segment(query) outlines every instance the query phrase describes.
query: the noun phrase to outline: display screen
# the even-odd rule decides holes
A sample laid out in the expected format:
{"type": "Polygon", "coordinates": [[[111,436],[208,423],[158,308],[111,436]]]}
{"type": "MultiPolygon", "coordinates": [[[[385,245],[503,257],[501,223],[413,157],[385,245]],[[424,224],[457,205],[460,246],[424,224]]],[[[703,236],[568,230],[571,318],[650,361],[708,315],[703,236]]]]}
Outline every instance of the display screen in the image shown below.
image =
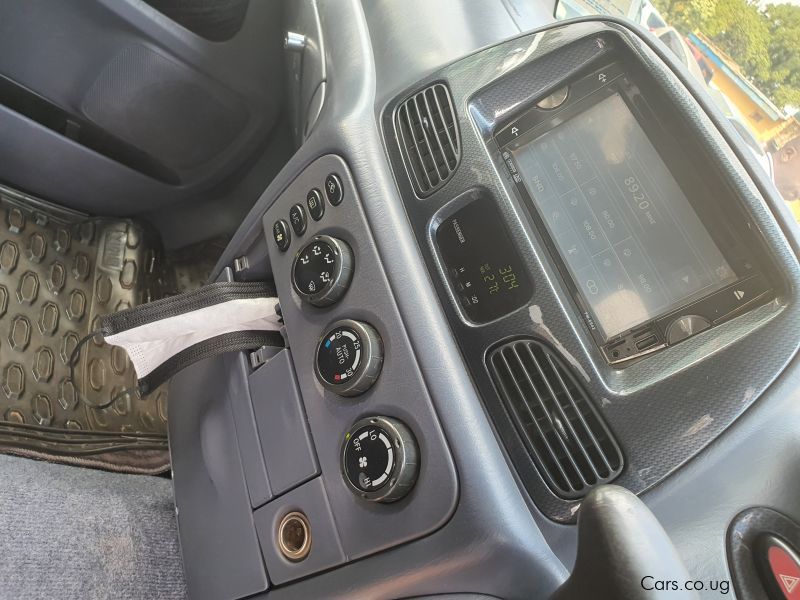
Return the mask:
{"type": "Polygon", "coordinates": [[[472,202],[444,221],[437,230],[436,239],[444,262],[448,270],[455,293],[469,319],[478,323],[485,323],[496,319],[526,304],[532,295],[532,286],[518,253],[494,205],[485,197],[472,202]]]}
{"type": "Polygon", "coordinates": [[[550,129],[542,135],[521,136],[510,149],[518,171],[581,295],[585,300],[597,327],[606,340],[678,307],[687,301],[710,293],[735,280],[736,276],[657,151],[620,94],[614,93],[582,112],[550,129]]]}

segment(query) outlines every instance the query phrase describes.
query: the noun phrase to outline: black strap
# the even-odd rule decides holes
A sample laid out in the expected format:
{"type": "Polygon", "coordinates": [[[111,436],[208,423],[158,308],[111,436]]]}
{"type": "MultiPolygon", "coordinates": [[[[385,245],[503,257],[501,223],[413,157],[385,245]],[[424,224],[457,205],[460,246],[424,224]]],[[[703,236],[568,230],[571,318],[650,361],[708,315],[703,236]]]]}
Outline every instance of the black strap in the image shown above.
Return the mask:
{"type": "Polygon", "coordinates": [[[176,354],[160,365],[144,378],[139,379],[138,389],[141,394],[146,395],[168,380],[178,372],[196,362],[219,354],[236,351],[250,350],[266,346],[274,346],[281,347],[285,346],[283,337],[279,331],[240,331],[225,334],[211,338],[196,344],[176,354]]]}
{"type": "Polygon", "coordinates": [[[184,314],[193,311],[233,300],[270,297],[276,297],[275,285],[270,282],[219,282],[206,285],[201,288],[144,304],[134,308],[101,317],[100,332],[106,337],[159,320],[184,314]]]}
{"type": "Polygon", "coordinates": [[[264,346],[285,347],[284,339],[279,331],[243,331],[228,333],[205,340],[179,352],[160,365],[148,375],[138,380],[137,388],[125,388],[104,403],[96,405],[89,404],[80,392],[74,371],[79,360],[82,347],[101,332],[96,331],[88,334],[80,340],[72,352],[69,359],[70,379],[74,387],[77,397],[94,408],[104,408],[111,405],[118,399],[137,392],[144,397],[168,380],[178,372],[196,362],[219,354],[236,351],[252,350],[264,346]]]}

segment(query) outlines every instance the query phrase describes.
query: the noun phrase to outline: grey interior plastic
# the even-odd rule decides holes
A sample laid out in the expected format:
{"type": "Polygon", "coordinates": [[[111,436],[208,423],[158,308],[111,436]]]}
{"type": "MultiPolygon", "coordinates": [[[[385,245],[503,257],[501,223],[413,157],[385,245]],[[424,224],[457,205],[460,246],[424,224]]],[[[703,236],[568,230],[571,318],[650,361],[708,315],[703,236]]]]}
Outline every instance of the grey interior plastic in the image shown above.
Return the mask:
{"type": "Polygon", "coordinates": [[[317,478],[284,495],[255,512],[255,521],[265,561],[271,578],[277,585],[340,565],[346,560],[334,519],[321,478],[317,478]],[[310,526],[311,538],[311,550],[307,558],[298,562],[291,562],[280,553],[275,542],[279,523],[283,517],[293,511],[299,511],[307,517],[310,526]]]}
{"type": "Polygon", "coordinates": [[[249,376],[252,404],[259,433],[261,451],[266,461],[270,487],[274,495],[279,495],[320,473],[313,442],[311,438],[293,367],[291,352],[283,350],[249,376]]]}
{"type": "MultiPolygon", "coordinates": [[[[459,112],[462,135],[462,165],[449,184],[422,202],[416,200],[401,165],[391,126],[386,124],[401,95],[384,110],[387,149],[396,167],[398,183],[406,201],[407,212],[430,270],[436,274],[434,284],[479,390],[513,459],[522,474],[527,462],[513,442],[515,431],[507,426],[496,393],[485,367],[485,351],[508,336],[537,335],[558,349],[576,372],[623,449],[626,467],[616,482],[638,493],[658,482],[712,440],[758,398],[796,353],[800,307],[791,294],[800,281],[799,264],[777,221],[764,204],[764,198],[702,108],[668,66],[649,47],[646,36],[619,24],[587,20],[505,42],[456,62],[412,85],[411,92],[435,81],[447,81],[459,112]],[[500,116],[548,93],[590,57],[610,55],[612,46],[623,48],[656,79],[652,93],[666,96],[679,110],[679,117],[692,125],[707,148],[708,166],[722,172],[737,190],[725,202],[746,207],[749,228],[762,232],[769,241],[768,256],[777,269],[776,286],[784,292],[780,299],[623,369],[608,365],[586,329],[576,304],[525,204],[515,190],[511,175],[506,171],[492,132],[500,116]],[[466,322],[452,290],[446,284],[448,277],[434,242],[435,224],[453,212],[462,200],[460,195],[475,188],[493,196],[526,263],[536,289],[528,305],[493,322],[479,326],[466,322]],[[754,363],[752,357],[768,354],[772,360],[754,363]],[[594,36],[611,34],[602,46],[594,36]]],[[[562,501],[544,485],[529,487],[535,502],[546,515],[564,522],[573,518],[578,503],[562,501]]],[[[540,477],[534,469],[525,479],[540,477]]]]}
{"type": "Polygon", "coordinates": [[[292,126],[292,132],[295,143],[299,146],[313,127],[322,109],[327,87],[327,63],[325,57],[325,40],[318,13],[316,2],[289,2],[284,19],[286,31],[305,36],[304,49],[299,52],[288,52],[286,58],[288,69],[292,75],[289,84],[289,113],[292,126]]]}
{"type": "MultiPolygon", "coordinates": [[[[268,476],[266,462],[261,443],[261,436],[257,428],[254,407],[251,399],[248,381],[250,370],[245,353],[232,353],[224,358],[225,368],[234,374],[231,380],[231,408],[234,420],[239,453],[241,457],[244,476],[252,507],[255,508],[264,504],[272,498],[273,492],[268,476]]],[[[272,353],[276,355],[280,348],[271,348],[272,353]]]]}
{"type": "Polygon", "coordinates": [[[575,600],[594,597],[599,600],[664,598],[693,599],[699,597],[693,591],[682,589],[654,589],[655,585],[642,583],[647,576],[654,581],[686,582],[689,578],[688,571],[667,534],[653,514],[636,495],[618,486],[605,485],[592,489],[583,500],[578,519],[578,546],[576,562],[570,577],[554,595],[552,600],[575,600]]]}
{"type": "Polygon", "coordinates": [[[265,214],[263,220],[269,248],[272,270],[301,391],[326,490],[346,555],[352,560],[419,537],[442,526],[452,514],[458,493],[455,469],[411,347],[395,308],[383,271],[383,262],[376,252],[361,206],[361,197],[346,163],[336,156],[326,155],[313,162],[281,195],[265,214]],[[357,498],[345,483],[341,474],[340,456],[345,434],[353,423],[370,415],[385,415],[400,419],[412,430],[421,449],[420,470],[414,490],[403,500],[390,504],[375,505],[357,498]],[[318,342],[330,324],[344,318],[361,320],[374,326],[383,340],[384,361],[380,377],[369,391],[354,398],[344,398],[326,390],[315,376],[313,367],[318,342]],[[291,269],[296,253],[318,234],[330,235],[345,241],[353,251],[355,265],[350,287],[338,303],[323,309],[304,303],[292,289],[291,269]],[[279,219],[287,219],[292,204],[304,201],[310,189],[322,187],[329,173],[336,173],[343,183],[344,199],[339,206],[328,205],[320,221],[310,220],[303,236],[293,235],[289,251],[281,252],[272,240],[272,224],[279,219]]]}
{"type": "Polygon", "coordinates": [[[268,582],[255,529],[250,499],[236,442],[236,431],[230,401],[231,380],[240,377],[240,373],[226,370],[225,361],[217,357],[196,363],[173,378],[170,388],[176,390],[177,396],[171,399],[170,439],[177,520],[189,596],[193,598],[235,599],[266,590],[268,582]]]}
{"type": "MultiPolygon", "coordinates": [[[[254,257],[263,246],[262,216],[270,209],[267,228],[278,213],[285,219],[290,203],[304,201],[306,184],[297,193],[290,186],[320,156],[334,153],[345,157],[369,228],[370,250],[377,255],[388,285],[385,297],[396,303],[399,323],[403,326],[457,469],[459,497],[454,512],[445,524],[429,535],[310,577],[271,589],[268,598],[399,598],[440,594],[474,593],[503,598],[548,598],[564,580],[575,556],[576,536],[575,526],[558,525],[544,517],[521,491],[471,381],[409,227],[394,177],[387,161],[377,119],[385,102],[447,62],[475,49],[519,34],[518,20],[501,16],[507,3],[421,2],[402,8],[404,14],[414,14],[421,26],[397,31],[389,9],[379,3],[319,0],[316,5],[327,48],[328,96],[316,125],[304,144],[267,189],[240,228],[217,267],[230,267],[238,256],[254,257]],[[470,13],[471,25],[453,16],[470,13]]],[[[739,420],[680,470],[643,496],[664,525],[693,575],[726,579],[724,537],[728,522],[748,501],[768,503],[796,513],[797,478],[781,476],[792,471],[793,432],[800,418],[797,407],[797,366],[794,362],[739,420]],[[757,482],[741,475],[744,468],[760,474],[757,482]]],[[[316,328],[307,327],[302,344],[291,338],[296,368],[310,420],[332,509],[336,503],[326,478],[326,447],[317,440],[313,411],[327,410],[308,401],[316,397],[309,364],[296,346],[311,347],[312,332],[326,325],[320,314],[316,328]]],[[[290,336],[302,309],[286,287],[286,256],[274,272],[283,304],[287,304],[287,329],[290,336]]],[[[256,277],[268,271],[261,261],[236,275],[241,278],[256,277]]],[[[797,231],[779,211],[777,221],[793,241],[797,231]]],[[[350,311],[348,294],[333,310],[350,311]]],[[[204,568],[187,558],[187,572],[204,568]]],[[[326,174],[324,169],[312,177],[318,187],[326,174]]],[[[770,203],[777,205],[775,197],[758,183],[770,203]]],[[[270,257],[278,264],[270,238],[270,257]]],[[[348,235],[344,226],[333,234],[348,235]]],[[[335,208],[328,207],[326,220],[335,208]]]]}
{"type": "Polygon", "coordinates": [[[227,42],[211,42],[184,28],[143,2],[102,0],[68,3],[55,0],[13,1],[0,5],[4,33],[0,41],[0,73],[75,117],[75,124],[84,121],[141,152],[173,174],[175,181],[153,178],[73,141],[65,132],[52,130],[0,106],[0,125],[5,140],[0,154],[0,179],[73,208],[101,214],[131,214],[188,197],[218,184],[256,150],[271,128],[281,102],[282,68],[280,3],[252,2],[240,31],[227,42]]]}

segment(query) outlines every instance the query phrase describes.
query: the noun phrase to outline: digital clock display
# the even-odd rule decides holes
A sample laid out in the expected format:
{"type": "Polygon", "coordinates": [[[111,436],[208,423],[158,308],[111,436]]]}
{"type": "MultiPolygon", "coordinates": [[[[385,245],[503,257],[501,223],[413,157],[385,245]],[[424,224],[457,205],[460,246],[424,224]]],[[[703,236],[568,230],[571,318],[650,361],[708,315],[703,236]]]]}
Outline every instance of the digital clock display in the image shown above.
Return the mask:
{"type": "Polygon", "coordinates": [[[448,271],[453,290],[465,313],[472,322],[481,323],[492,321],[526,304],[532,295],[532,285],[520,257],[496,208],[488,198],[478,198],[442,222],[436,233],[436,240],[442,257],[448,271]]]}

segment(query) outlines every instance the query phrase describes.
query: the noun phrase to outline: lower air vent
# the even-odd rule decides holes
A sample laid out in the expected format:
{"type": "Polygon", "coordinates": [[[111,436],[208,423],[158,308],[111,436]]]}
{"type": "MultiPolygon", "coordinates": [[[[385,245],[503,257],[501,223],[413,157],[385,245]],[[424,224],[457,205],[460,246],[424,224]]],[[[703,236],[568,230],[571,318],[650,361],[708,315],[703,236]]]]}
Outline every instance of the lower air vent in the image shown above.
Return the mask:
{"type": "Polygon", "coordinates": [[[488,355],[488,366],[501,397],[528,452],[539,471],[552,489],[564,499],[575,499],[583,496],[594,486],[612,481],[621,472],[623,461],[621,452],[611,433],[562,359],[545,345],[535,340],[519,340],[502,345],[488,355]]]}
{"type": "Polygon", "coordinates": [[[448,181],[458,165],[460,158],[460,139],[453,106],[448,89],[444,84],[435,84],[417,93],[400,105],[395,114],[395,128],[403,158],[417,196],[424,197],[429,196],[448,181]]]}

